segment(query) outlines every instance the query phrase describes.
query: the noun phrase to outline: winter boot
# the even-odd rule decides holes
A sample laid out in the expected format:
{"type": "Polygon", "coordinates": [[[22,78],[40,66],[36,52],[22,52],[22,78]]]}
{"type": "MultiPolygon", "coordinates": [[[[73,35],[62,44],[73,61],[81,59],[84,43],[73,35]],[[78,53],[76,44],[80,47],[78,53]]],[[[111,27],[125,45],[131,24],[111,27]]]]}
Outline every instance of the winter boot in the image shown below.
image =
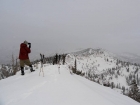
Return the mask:
{"type": "Polygon", "coordinates": [[[35,70],[34,71],[32,65],[28,66],[30,67],[30,71],[32,72],[36,71],[35,70]]]}
{"type": "Polygon", "coordinates": [[[24,75],[24,67],[21,67],[21,75],[24,75]]]}

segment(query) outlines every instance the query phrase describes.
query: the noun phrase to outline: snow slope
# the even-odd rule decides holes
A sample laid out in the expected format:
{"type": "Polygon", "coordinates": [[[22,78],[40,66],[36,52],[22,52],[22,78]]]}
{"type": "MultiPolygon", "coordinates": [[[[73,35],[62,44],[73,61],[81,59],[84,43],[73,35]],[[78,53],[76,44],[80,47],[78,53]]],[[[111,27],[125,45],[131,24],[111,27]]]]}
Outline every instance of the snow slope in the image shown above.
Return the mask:
{"type": "Polygon", "coordinates": [[[139,105],[139,103],[128,97],[118,93],[111,89],[98,84],[91,81],[75,74],[71,75],[67,66],[62,66],[61,64],[60,75],[58,72],[58,66],[56,65],[48,65],[44,67],[45,77],[41,76],[39,76],[39,69],[32,73],[31,74],[29,70],[25,70],[25,75],[21,76],[19,71],[15,76],[13,76],[8,78],[0,81],[0,105],[139,105]]]}
{"type": "MultiPolygon", "coordinates": [[[[129,78],[131,74],[132,75],[138,78],[139,81],[140,79],[140,66],[136,66],[132,64],[126,65],[126,61],[122,66],[122,63],[119,63],[117,64],[118,59],[117,58],[115,55],[115,54],[108,52],[102,49],[93,49],[89,48],[84,50],[72,53],[69,53],[66,57],[66,62],[69,67],[75,67],[75,59],[77,68],[76,66],[77,71],[79,71],[83,73],[85,77],[87,77],[92,80],[95,81],[100,81],[100,84],[103,84],[103,82],[106,82],[111,84],[113,82],[115,84],[115,88],[118,84],[122,89],[123,85],[127,90],[129,87],[128,83],[126,79],[127,78],[129,78]],[[127,70],[129,67],[129,71],[127,70]],[[90,73],[90,77],[89,75],[90,73]]],[[[133,78],[129,80],[130,84],[133,78]]]]}

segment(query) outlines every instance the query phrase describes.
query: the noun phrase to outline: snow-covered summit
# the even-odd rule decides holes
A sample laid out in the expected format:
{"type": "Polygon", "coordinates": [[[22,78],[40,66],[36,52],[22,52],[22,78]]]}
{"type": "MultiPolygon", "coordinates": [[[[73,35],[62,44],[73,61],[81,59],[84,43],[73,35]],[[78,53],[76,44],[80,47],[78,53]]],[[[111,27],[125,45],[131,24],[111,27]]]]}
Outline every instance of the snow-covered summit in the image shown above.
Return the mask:
{"type": "Polygon", "coordinates": [[[69,53],[75,55],[75,56],[78,55],[84,55],[82,56],[86,55],[90,55],[100,52],[104,52],[104,50],[102,49],[96,49],[88,48],[80,51],[69,53]]]}

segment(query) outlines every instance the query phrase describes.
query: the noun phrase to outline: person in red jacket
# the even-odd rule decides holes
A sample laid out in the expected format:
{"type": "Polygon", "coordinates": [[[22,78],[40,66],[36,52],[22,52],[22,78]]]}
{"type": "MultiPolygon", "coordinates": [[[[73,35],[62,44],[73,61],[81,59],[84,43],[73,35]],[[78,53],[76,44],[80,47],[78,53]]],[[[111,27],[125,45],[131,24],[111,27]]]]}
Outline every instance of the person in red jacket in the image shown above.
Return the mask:
{"type": "Polygon", "coordinates": [[[29,59],[29,58],[28,54],[31,53],[31,48],[30,50],[31,46],[31,43],[29,43],[26,41],[24,41],[24,42],[20,44],[19,58],[20,60],[21,74],[22,75],[24,75],[24,66],[25,64],[29,66],[30,68],[31,73],[32,72],[36,70],[33,70],[33,68],[29,59]],[[29,46],[29,47],[26,46],[30,45],[29,46]]]}

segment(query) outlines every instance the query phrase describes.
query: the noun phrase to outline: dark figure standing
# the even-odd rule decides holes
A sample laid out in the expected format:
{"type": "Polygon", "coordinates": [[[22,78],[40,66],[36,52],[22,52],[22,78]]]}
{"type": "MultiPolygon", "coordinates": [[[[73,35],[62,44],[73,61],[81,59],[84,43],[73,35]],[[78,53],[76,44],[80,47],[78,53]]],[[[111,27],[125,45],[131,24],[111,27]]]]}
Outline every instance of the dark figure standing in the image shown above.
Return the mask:
{"type": "Polygon", "coordinates": [[[29,66],[30,68],[31,73],[32,72],[36,70],[33,70],[33,68],[29,59],[29,58],[28,54],[31,53],[30,47],[31,49],[31,43],[29,43],[26,41],[25,40],[22,44],[21,42],[19,55],[20,63],[21,71],[21,75],[24,75],[24,66],[25,64],[29,66]],[[26,46],[30,45],[29,46],[29,47],[26,46]]]}
{"type": "Polygon", "coordinates": [[[61,59],[61,55],[59,55],[59,61],[58,61],[59,63],[61,59]]]}
{"type": "Polygon", "coordinates": [[[55,58],[56,61],[56,65],[58,62],[58,55],[56,53],[56,60],[55,58]]]}

